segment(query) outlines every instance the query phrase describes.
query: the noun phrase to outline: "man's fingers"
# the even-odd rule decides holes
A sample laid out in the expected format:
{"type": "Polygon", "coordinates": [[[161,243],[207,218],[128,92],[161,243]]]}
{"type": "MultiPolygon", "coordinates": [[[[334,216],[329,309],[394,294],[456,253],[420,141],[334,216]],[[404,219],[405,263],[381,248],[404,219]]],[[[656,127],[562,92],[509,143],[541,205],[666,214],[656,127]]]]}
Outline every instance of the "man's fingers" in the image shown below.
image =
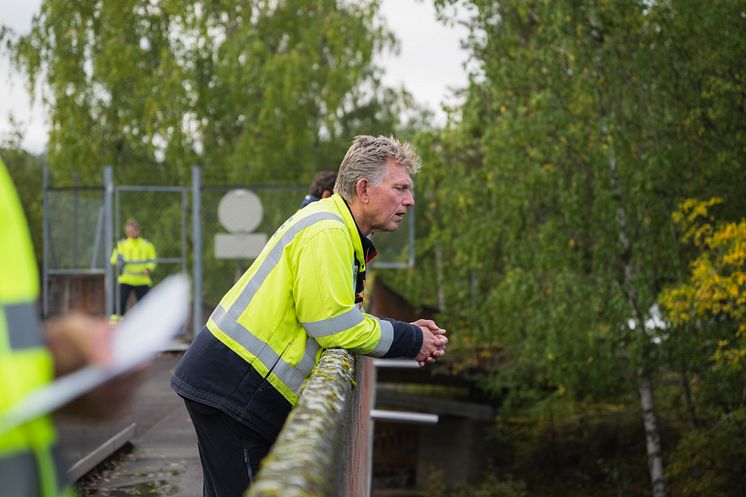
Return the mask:
{"type": "Polygon", "coordinates": [[[417,326],[426,328],[431,329],[434,324],[435,323],[431,320],[423,319],[419,319],[412,323],[410,323],[417,326]]]}
{"type": "Polygon", "coordinates": [[[435,333],[441,334],[445,334],[446,330],[439,327],[433,320],[427,319],[419,319],[412,323],[420,327],[423,327],[435,333]]]}

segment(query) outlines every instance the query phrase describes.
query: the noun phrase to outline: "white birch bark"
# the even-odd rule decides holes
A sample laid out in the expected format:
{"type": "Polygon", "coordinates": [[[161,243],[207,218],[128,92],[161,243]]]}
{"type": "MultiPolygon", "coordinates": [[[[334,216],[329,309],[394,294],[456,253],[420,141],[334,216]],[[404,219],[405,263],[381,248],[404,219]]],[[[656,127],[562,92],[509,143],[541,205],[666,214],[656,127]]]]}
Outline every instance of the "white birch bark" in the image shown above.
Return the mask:
{"type": "MultiPolygon", "coordinates": [[[[646,439],[646,446],[653,493],[653,497],[666,497],[666,493],[659,425],[654,403],[652,384],[645,364],[646,360],[643,356],[643,366],[639,369],[637,378],[646,439]]],[[[620,185],[613,145],[609,143],[609,163],[612,185],[617,202],[617,215],[619,226],[619,242],[623,250],[623,289],[626,294],[629,307],[633,317],[634,329],[639,333],[645,334],[644,321],[640,308],[633,280],[634,274],[631,251],[631,243],[628,233],[627,217],[620,185]]]]}
{"type": "Polygon", "coordinates": [[[650,475],[652,481],[654,497],[665,497],[666,494],[662,456],[662,449],[657,417],[654,404],[653,393],[652,387],[648,376],[645,371],[641,369],[638,374],[640,400],[643,414],[650,475]]]}

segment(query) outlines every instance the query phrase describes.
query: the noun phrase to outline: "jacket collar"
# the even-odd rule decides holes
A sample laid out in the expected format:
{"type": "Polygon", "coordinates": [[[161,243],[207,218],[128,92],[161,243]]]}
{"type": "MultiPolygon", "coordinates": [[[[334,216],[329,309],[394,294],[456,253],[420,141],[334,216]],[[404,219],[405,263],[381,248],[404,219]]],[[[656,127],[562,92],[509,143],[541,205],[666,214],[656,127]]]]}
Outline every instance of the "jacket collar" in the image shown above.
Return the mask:
{"type": "Polygon", "coordinates": [[[376,248],[373,243],[368,237],[364,236],[358,227],[347,202],[339,194],[333,194],[330,198],[334,203],[344,222],[352,238],[356,258],[360,266],[360,271],[365,271],[367,263],[371,261],[377,254],[376,248]]]}

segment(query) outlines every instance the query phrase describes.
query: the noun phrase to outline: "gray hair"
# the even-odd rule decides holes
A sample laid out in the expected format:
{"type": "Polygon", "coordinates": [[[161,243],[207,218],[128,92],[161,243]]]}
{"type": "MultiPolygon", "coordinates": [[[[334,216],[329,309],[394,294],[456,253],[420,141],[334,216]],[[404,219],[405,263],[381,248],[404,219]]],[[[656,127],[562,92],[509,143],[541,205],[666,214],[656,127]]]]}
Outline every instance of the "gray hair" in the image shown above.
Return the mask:
{"type": "Polygon", "coordinates": [[[389,159],[406,168],[410,177],[416,174],[421,167],[421,160],[413,146],[406,142],[402,143],[392,137],[363,135],[355,136],[353,142],[342,160],[334,187],[334,192],[340,195],[349,202],[356,194],[355,186],[360,179],[366,179],[374,186],[379,185],[389,170],[387,163],[389,159]]]}

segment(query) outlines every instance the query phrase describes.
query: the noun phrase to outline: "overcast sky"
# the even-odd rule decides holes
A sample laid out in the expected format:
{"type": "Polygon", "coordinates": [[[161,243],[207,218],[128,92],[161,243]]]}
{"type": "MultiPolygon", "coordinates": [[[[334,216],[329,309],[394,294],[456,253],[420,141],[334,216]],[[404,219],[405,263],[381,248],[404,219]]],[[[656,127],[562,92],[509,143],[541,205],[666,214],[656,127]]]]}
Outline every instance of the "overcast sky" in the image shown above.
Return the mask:
{"type": "MultiPolygon", "coordinates": [[[[445,120],[440,104],[445,101],[452,101],[450,89],[463,87],[466,83],[466,75],[463,65],[466,59],[466,52],[460,48],[460,42],[466,35],[466,29],[460,26],[452,27],[443,26],[436,20],[432,0],[382,0],[382,11],[390,28],[400,40],[400,55],[384,54],[378,63],[387,69],[383,81],[392,86],[404,85],[417,99],[435,110],[439,121],[445,120]]],[[[0,56],[0,138],[10,130],[10,115],[22,124],[26,131],[23,147],[34,152],[42,152],[47,140],[47,125],[45,115],[38,103],[32,106],[22,80],[11,72],[7,59],[0,56]]],[[[20,33],[28,32],[33,14],[37,11],[41,0],[0,0],[0,24],[8,26],[20,33]]]]}

